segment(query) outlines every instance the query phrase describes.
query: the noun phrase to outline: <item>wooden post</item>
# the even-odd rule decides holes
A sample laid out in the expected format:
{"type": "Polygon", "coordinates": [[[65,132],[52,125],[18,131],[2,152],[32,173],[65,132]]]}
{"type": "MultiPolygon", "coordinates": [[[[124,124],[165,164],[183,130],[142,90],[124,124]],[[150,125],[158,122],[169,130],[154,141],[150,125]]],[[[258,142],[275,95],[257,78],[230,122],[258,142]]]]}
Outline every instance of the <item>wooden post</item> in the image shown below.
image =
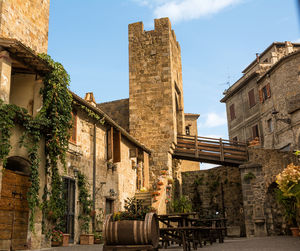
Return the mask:
{"type": "Polygon", "coordinates": [[[222,142],[222,138],[221,137],[219,141],[220,143],[220,160],[223,161],[224,161],[224,150],[222,142]]]}
{"type": "Polygon", "coordinates": [[[198,156],[198,139],[196,134],[195,136],[195,154],[197,158],[198,156]]]}

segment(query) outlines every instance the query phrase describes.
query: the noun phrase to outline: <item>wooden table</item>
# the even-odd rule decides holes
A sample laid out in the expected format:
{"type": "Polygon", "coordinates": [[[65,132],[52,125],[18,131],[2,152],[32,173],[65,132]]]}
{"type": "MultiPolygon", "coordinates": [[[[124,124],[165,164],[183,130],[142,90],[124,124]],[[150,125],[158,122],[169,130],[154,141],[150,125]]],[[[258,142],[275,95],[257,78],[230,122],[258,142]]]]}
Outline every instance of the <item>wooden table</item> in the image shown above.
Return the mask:
{"type": "Polygon", "coordinates": [[[197,249],[198,245],[202,248],[202,241],[204,245],[208,242],[211,244],[217,240],[221,243],[224,241],[224,237],[226,234],[226,218],[201,219],[197,218],[198,214],[194,212],[192,213],[176,213],[160,215],[159,214],[158,218],[161,223],[162,227],[160,227],[160,235],[163,247],[166,249],[170,242],[174,242],[183,247],[184,251],[189,251],[191,248],[191,242],[194,249],[197,249]]]}

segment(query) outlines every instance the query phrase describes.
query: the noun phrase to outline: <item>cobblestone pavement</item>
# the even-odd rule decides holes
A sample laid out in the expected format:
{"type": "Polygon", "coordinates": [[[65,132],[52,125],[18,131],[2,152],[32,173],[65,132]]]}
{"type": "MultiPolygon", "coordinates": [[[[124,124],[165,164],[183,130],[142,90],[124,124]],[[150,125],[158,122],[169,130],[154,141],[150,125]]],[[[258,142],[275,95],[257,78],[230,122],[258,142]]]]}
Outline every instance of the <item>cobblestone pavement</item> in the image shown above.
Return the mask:
{"type": "MultiPolygon", "coordinates": [[[[212,245],[207,245],[202,248],[197,250],[206,250],[208,249],[216,251],[253,251],[300,251],[300,237],[280,236],[275,237],[267,237],[241,238],[227,238],[224,243],[215,243],[212,245]]],[[[102,251],[102,245],[74,245],[67,247],[59,247],[47,249],[41,249],[44,251],[102,251]]],[[[159,250],[178,251],[183,249],[180,247],[171,247],[167,249],[161,249],[159,250]]]]}

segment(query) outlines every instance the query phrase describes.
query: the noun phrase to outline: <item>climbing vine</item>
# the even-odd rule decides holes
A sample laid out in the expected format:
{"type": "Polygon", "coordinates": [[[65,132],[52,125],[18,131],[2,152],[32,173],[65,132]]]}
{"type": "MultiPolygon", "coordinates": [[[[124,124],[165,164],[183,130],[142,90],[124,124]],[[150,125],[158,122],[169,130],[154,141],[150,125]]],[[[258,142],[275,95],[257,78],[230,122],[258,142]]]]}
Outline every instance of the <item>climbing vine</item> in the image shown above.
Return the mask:
{"type": "Polygon", "coordinates": [[[12,104],[5,104],[0,99],[0,160],[5,168],[5,166],[11,147],[10,142],[11,130],[17,123],[25,129],[20,139],[20,146],[26,147],[28,154],[28,158],[31,164],[30,169],[30,178],[31,186],[28,192],[27,198],[30,210],[30,215],[29,222],[31,231],[34,231],[34,218],[36,210],[40,203],[39,198],[40,183],[39,174],[39,166],[40,160],[38,155],[39,145],[42,136],[46,137],[45,138],[46,168],[46,174],[51,177],[51,188],[49,192],[45,187],[44,191],[42,208],[44,216],[47,211],[51,216],[51,220],[53,224],[58,224],[62,222],[65,206],[61,176],[59,175],[58,166],[60,162],[65,167],[66,165],[65,160],[70,134],[72,115],[71,116],[72,106],[72,97],[68,89],[70,80],[69,76],[61,64],[53,61],[50,56],[43,54],[39,56],[46,61],[47,61],[52,70],[44,76],[44,86],[41,90],[43,101],[43,106],[39,113],[33,118],[25,109],[12,104]]]}
{"type": "Polygon", "coordinates": [[[80,209],[81,211],[78,217],[78,219],[82,221],[81,228],[82,232],[88,233],[89,229],[89,223],[91,219],[91,214],[92,208],[91,210],[92,205],[92,201],[89,194],[87,184],[87,180],[85,175],[80,172],[78,172],[78,176],[77,183],[79,192],[79,196],[78,198],[80,205],[80,209]]]}

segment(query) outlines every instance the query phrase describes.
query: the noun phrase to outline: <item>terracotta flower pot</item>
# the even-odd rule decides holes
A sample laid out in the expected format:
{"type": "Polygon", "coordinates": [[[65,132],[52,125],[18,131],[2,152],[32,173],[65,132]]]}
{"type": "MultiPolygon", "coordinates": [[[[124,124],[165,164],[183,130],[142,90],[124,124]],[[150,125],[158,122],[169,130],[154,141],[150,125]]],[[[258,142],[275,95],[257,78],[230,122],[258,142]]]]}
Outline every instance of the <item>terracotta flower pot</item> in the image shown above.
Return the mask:
{"type": "Polygon", "coordinates": [[[80,244],[83,245],[90,245],[94,244],[94,235],[92,234],[81,234],[80,237],[80,244]]]}
{"type": "Polygon", "coordinates": [[[58,241],[51,241],[51,246],[54,247],[61,246],[62,243],[58,241]]]}
{"type": "Polygon", "coordinates": [[[294,237],[298,237],[299,235],[299,228],[297,227],[291,227],[290,229],[292,233],[293,238],[294,237]]]}
{"type": "Polygon", "coordinates": [[[63,234],[63,239],[62,246],[68,246],[69,244],[69,240],[70,234],[63,234]]]}

